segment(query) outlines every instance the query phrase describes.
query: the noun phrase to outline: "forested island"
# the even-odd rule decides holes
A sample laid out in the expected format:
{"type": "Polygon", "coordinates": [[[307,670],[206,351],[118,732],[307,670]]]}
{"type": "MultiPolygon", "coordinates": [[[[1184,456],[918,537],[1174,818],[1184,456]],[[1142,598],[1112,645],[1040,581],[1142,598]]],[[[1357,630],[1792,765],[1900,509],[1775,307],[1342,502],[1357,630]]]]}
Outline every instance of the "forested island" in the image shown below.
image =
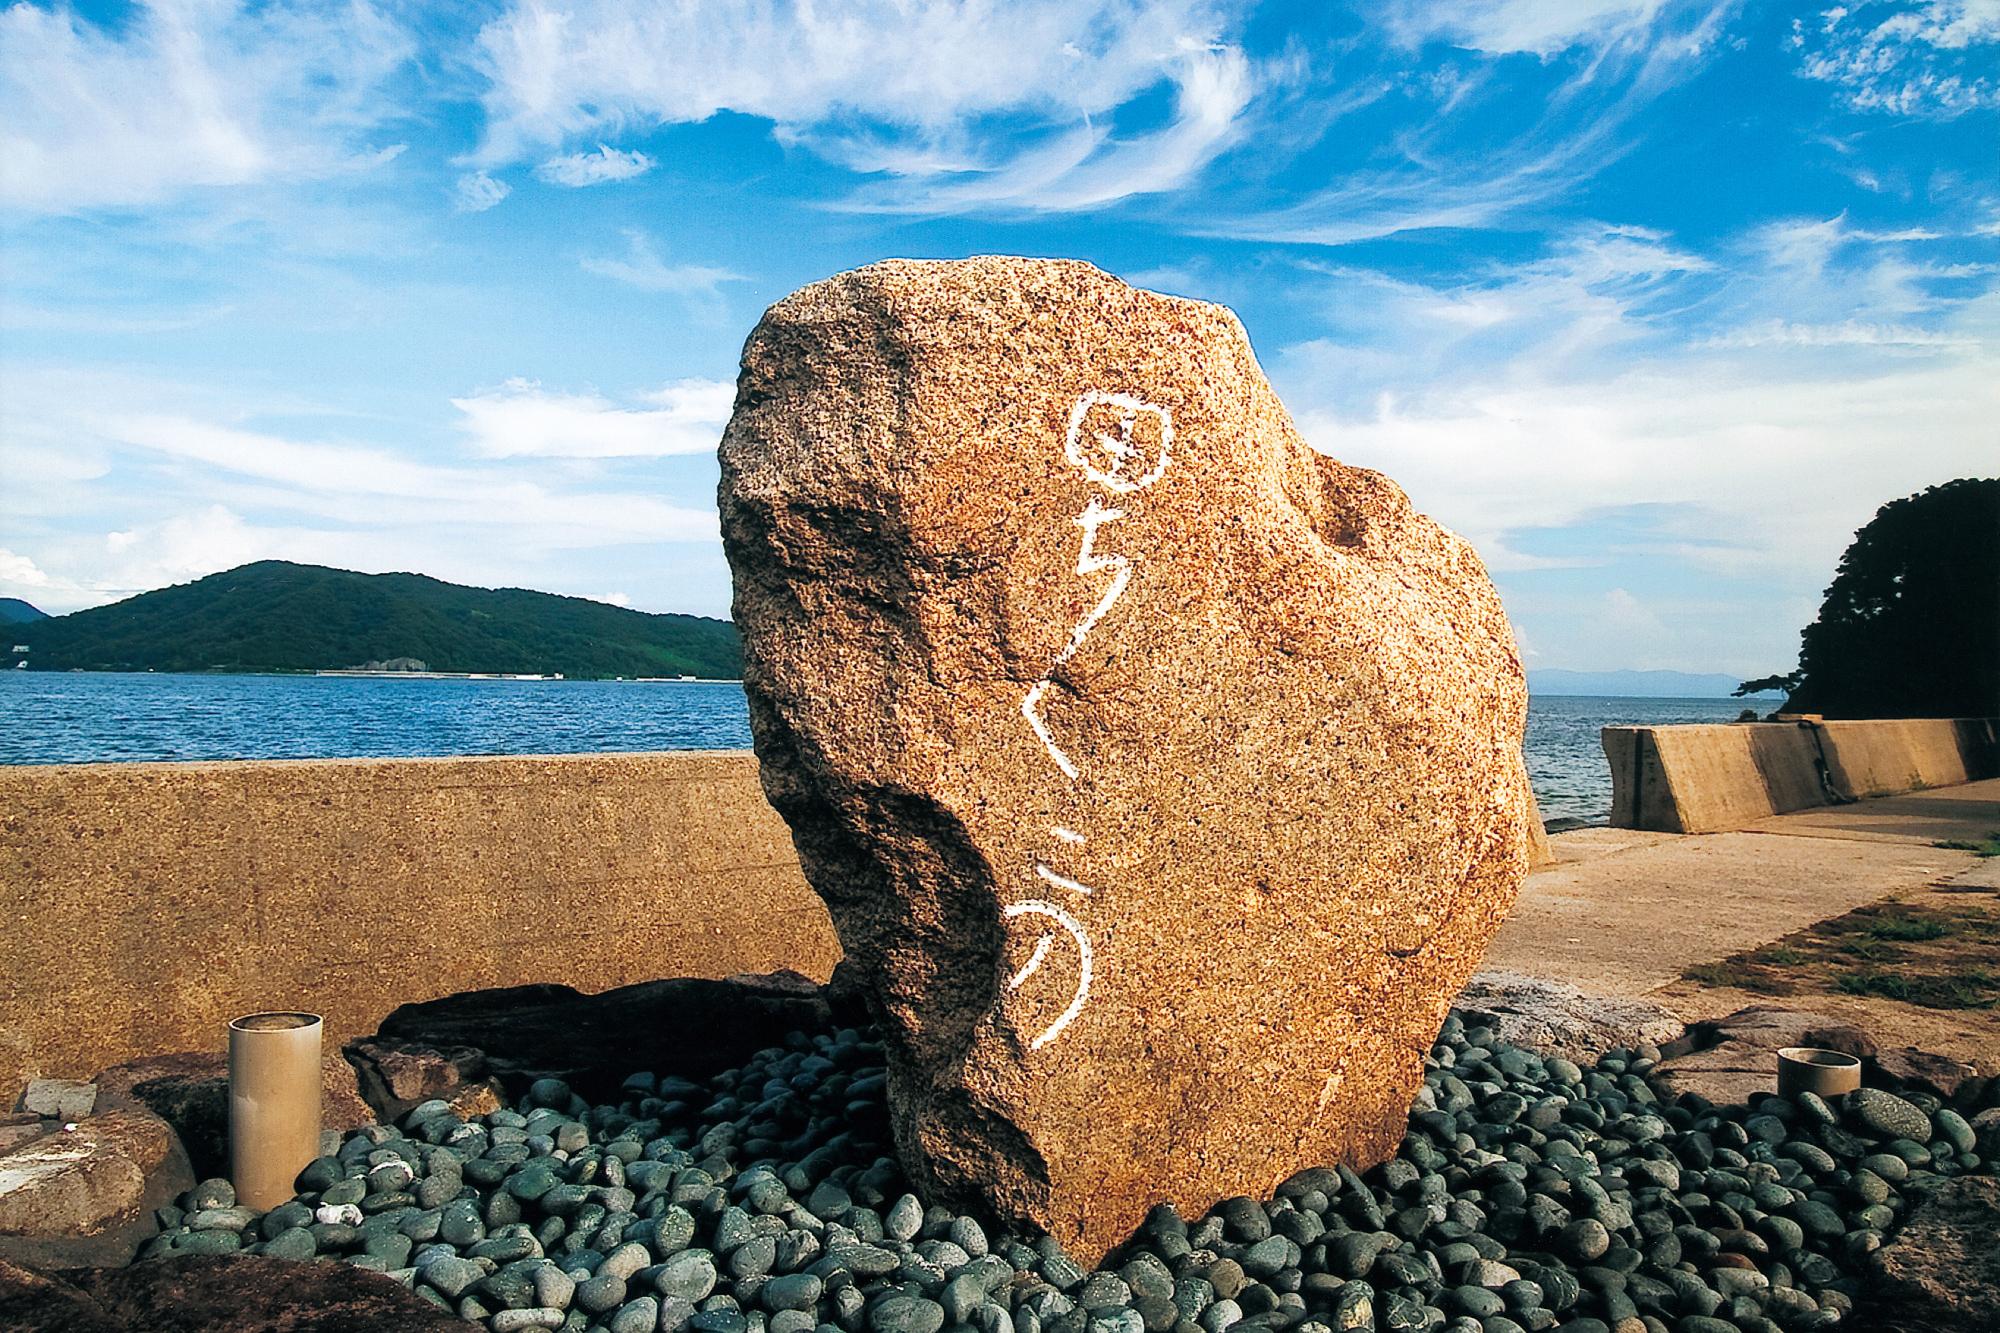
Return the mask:
{"type": "Polygon", "coordinates": [[[728,621],[690,615],[642,613],[587,599],[520,589],[482,589],[409,573],[369,574],[281,561],[261,561],[101,607],[10,625],[8,634],[6,666],[24,662],[30,670],[224,671],[243,672],[334,670],[388,664],[452,673],[529,673],[573,677],[695,677],[730,680],[740,675],[741,657],[736,630],[728,621]]]}

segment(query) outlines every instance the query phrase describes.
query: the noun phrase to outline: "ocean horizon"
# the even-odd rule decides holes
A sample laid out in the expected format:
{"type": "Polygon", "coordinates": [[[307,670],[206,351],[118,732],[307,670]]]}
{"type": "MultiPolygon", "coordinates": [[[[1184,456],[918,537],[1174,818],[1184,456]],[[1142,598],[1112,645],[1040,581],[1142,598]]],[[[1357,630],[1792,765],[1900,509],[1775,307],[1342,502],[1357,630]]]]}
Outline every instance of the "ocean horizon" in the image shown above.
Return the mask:
{"type": "MultiPolygon", "coordinates": [[[[632,681],[278,674],[35,672],[0,672],[0,764],[426,757],[740,749],[751,746],[746,700],[740,683],[728,681],[632,681]]],[[[1524,754],[1544,820],[1602,822],[1609,816],[1611,784],[1598,739],[1602,726],[1729,722],[1747,705],[1745,699],[1532,694],[1524,754]]]]}

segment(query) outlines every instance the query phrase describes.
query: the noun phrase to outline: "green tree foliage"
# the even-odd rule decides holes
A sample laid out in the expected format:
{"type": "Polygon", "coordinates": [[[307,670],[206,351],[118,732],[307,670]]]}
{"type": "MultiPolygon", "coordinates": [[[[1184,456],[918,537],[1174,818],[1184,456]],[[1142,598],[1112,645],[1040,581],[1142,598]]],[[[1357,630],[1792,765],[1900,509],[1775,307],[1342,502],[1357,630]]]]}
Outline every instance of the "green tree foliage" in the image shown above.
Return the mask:
{"type": "Polygon", "coordinates": [[[524,590],[469,588],[414,574],[368,574],[267,560],[90,610],[13,627],[14,641],[27,644],[31,668],[202,671],[304,670],[342,668],[401,657],[422,659],[433,671],[562,674],[573,677],[692,675],[733,679],[741,673],[740,643],[730,622],[694,616],[646,614],[583,599],[524,590]]]}
{"type": "Polygon", "coordinates": [[[1803,631],[1799,669],[1791,679],[1787,711],[1819,713],[1834,718],[1987,716],[2000,714],[2000,479],[1961,479],[1885,504],[1859,532],[1843,556],[1816,621],[1803,631]]]}
{"type": "Polygon", "coordinates": [[[1732,692],[1732,697],[1744,697],[1750,695],[1771,692],[1782,692],[1789,693],[1798,686],[1798,673],[1794,672],[1783,675],[1774,675],[1757,678],[1740,683],[1732,692]]]}

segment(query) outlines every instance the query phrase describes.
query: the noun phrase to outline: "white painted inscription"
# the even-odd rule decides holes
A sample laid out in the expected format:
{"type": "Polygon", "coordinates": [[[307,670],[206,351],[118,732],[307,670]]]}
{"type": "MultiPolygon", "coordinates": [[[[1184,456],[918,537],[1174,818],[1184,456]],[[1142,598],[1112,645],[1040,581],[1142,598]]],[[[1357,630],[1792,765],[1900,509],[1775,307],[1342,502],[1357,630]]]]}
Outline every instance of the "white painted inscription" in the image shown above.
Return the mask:
{"type": "MultiPolygon", "coordinates": [[[[1158,482],[1170,464],[1173,430],[1170,410],[1126,394],[1092,390],[1080,396],[1069,413],[1064,456],[1098,486],[1115,495],[1130,494],[1158,482]]],[[[1026,692],[1020,708],[1029,726],[1065,779],[1075,781],[1082,771],[1050,731],[1041,706],[1058,673],[1118,601],[1133,580],[1135,556],[1096,553],[1095,544],[1102,528],[1127,515],[1093,493],[1074,523],[1083,530],[1075,572],[1080,578],[1109,573],[1111,580],[1094,606],[1076,623],[1045,673],[1026,692]]],[[[1037,915],[1068,932],[1080,952],[1075,994],[1056,1020],[1028,1043],[1036,1051],[1055,1039],[1083,1011],[1093,977],[1093,951],[1087,932],[1066,909],[1049,900],[1035,899],[1012,904],[1002,911],[1006,921],[1037,915]]],[[[1045,926],[1027,962],[1007,981],[1010,994],[1038,972],[1051,952],[1053,929],[1045,926]]],[[[1087,898],[1093,896],[1093,888],[1039,860],[1032,870],[1047,885],[1087,898]]],[[[1081,846],[1085,836],[1059,824],[1048,831],[1064,846],[1081,846]]]]}

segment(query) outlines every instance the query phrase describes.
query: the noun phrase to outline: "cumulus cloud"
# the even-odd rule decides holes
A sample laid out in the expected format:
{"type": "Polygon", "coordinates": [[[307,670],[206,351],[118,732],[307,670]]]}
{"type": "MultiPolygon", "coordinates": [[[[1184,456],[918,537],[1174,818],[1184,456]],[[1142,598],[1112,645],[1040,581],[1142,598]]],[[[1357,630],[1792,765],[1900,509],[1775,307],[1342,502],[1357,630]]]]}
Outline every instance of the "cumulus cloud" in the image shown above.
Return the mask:
{"type": "Polygon", "coordinates": [[[693,379],[680,381],[639,397],[639,406],[620,405],[596,393],[573,394],[545,391],[538,382],[515,378],[493,390],[451,400],[463,415],[460,423],[474,448],[488,457],[617,458],[660,457],[713,452],[733,407],[734,387],[730,382],[693,379]]]}
{"type": "Polygon", "coordinates": [[[118,25],[96,25],[66,5],[48,9],[20,2],[0,12],[0,204],[29,211],[58,211],[154,203],[191,188],[324,176],[366,168],[395,155],[401,146],[373,144],[369,139],[396,111],[385,89],[414,53],[413,40],[403,27],[368,2],[280,9],[195,0],[153,0],[118,25]]]}
{"type": "Polygon", "coordinates": [[[10,590],[24,588],[33,589],[45,586],[50,582],[49,576],[27,557],[0,547],[0,589],[10,590]]]}
{"type": "Polygon", "coordinates": [[[623,151],[600,144],[596,152],[579,152],[547,159],[536,168],[536,175],[545,182],[572,188],[580,188],[632,179],[651,170],[656,164],[654,159],[639,151],[623,151]]]}
{"type": "Polygon", "coordinates": [[[948,0],[920,6],[872,0],[826,9],[802,3],[652,5],[635,0],[518,0],[478,35],[478,60],[487,78],[487,130],[476,161],[493,167],[629,122],[693,123],[727,110],[768,120],[781,139],[851,168],[890,176],[892,188],[858,201],[864,206],[940,209],[1001,201],[1032,207],[1069,208],[1174,187],[1232,141],[1253,92],[1253,72],[1241,52],[1224,40],[1235,9],[1216,0],[1170,0],[1141,6],[1122,0],[1020,0],[1000,18],[984,0],[948,0]],[[1175,109],[1163,126],[1118,136],[1102,123],[1152,90],[1172,89],[1175,109]],[[952,192],[926,193],[910,183],[932,177],[953,184],[952,192]]]}
{"type": "Polygon", "coordinates": [[[1813,19],[1794,19],[1791,43],[1800,55],[1800,75],[1833,86],[1847,106],[1856,111],[1943,118],[2000,106],[2000,82],[1994,77],[1991,48],[2000,44],[2000,4],[1993,0],[1893,0],[1889,3],[1862,3],[1831,7],[1813,19]]]}

